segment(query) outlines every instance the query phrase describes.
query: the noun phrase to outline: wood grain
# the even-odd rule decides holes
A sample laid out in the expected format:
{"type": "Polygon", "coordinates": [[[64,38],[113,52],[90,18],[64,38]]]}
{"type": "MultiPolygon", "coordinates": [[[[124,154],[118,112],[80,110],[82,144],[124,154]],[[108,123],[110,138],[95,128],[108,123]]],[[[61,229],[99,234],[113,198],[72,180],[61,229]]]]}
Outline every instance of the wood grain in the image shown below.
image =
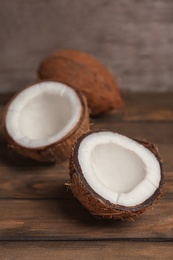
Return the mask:
{"type": "MultiPolygon", "coordinates": [[[[0,169],[0,199],[43,199],[62,199],[69,198],[67,199],[73,198],[71,193],[67,192],[67,188],[65,184],[69,179],[69,173],[68,169],[59,170],[58,168],[46,169],[48,168],[34,168],[34,167],[26,169],[27,168],[13,168],[13,172],[11,172],[11,168],[4,167],[0,169]]],[[[163,199],[169,200],[173,199],[173,191],[172,187],[173,179],[173,172],[165,172],[165,181],[166,185],[165,192],[163,199]]]]}
{"type": "MultiPolygon", "coordinates": [[[[52,164],[43,164],[21,156],[15,153],[7,144],[0,130],[0,242],[0,259],[82,259],[140,259],[141,257],[145,259],[172,259],[173,253],[173,209],[172,205],[173,197],[173,162],[172,158],[173,150],[173,94],[156,94],[152,93],[136,94],[124,93],[125,106],[122,110],[103,115],[92,119],[92,128],[102,128],[112,130],[133,137],[147,138],[158,145],[160,153],[164,161],[165,183],[165,193],[161,199],[151,208],[133,222],[129,222],[117,221],[111,222],[95,218],[86,210],[80,204],[73,196],[71,192],[67,192],[64,183],[69,179],[68,172],[68,161],[56,165],[52,164]]],[[[11,95],[2,95],[0,98],[0,120],[2,120],[2,115],[5,105],[8,101],[11,95]]]]}
{"type": "MultiPolygon", "coordinates": [[[[111,124],[95,123],[95,128],[100,129],[106,129],[114,131],[128,136],[132,138],[138,138],[147,139],[158,146],[161,156],[164,162],[164,166],[165,170],[170,171],[172,170],[173,166],[172,156],[173,152],[173,123],[163,124],[158,123],[154,124],[149,124],[147,125],[142,123],[128,124],[122,123],[124,124],[119,124],[115,122],[115,124],[111,124]]],[[[45,167],[45,170],[54,168],[58,170],[67,169],[68,167],[68,161],[58,165],[48,164],[43,164],[21,156],[15,153],[7,144],[4,138],[0,134],[0,168],[8,168],[6,171],[11,170],[13,175],[17,168],[23,167],[23,171],[28,170],[28,168],[35,168],[45,167]],[[14,173],[12,170],[14,167],[14,173]]]]}
{"type": "Polygon", "coordinates": [[[39,260],[50,259],[50,255],[52,260],[56,259],[63,260],[67,260],[78,259],[87,260],[89,259],[94,260],[98,259],[102,260],[107,259],[111,260],[120,259],[126,259],[130,260],[139,259],[162,259],[171,260],[173,255],[173,242],[161,243],[137,242],[123,242],[119,241],[115,242],[111,241],[108,243],[104,241],[94,242],[87,241],[59,242],[45,242],[22,242],[18,243],[14,242],[1,242],[0,245],[1,255],[2,259],[6,259],[10,260],[14,259],[23,260],[28,260],[35,259],[39,260]]]}
{"type": "Polygon", "coordinates": [[[109,222],[95,218],[87,211],[86,211],[76,199],[61,199],[53,200],[49,199],[39,200],[24,200],[1,200],[0,203],[1,207],[0,226],[0,240],[71,240],[127,240],[131,239],[141,241],[149,240],[154,241],[173,241],[173,222],[172,218],[173,214],[172,199],[168,200],[162,199],[145,213],[140,217],[135,219],[134,222],[130,221],[119,221],[109,222]]]}

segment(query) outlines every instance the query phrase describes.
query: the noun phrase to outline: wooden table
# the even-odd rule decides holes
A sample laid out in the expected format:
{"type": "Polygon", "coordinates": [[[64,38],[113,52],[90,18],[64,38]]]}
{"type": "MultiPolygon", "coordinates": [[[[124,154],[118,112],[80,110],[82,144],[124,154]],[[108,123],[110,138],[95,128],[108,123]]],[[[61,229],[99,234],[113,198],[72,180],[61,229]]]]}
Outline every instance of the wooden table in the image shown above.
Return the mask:
{"type": "MultiPolygon", "coordinates": [[[[166,93],[154,94],[142,94],[124,94],[125,103],[125,107],[117,113],[110,113],[93,120],[94,125],[91,127],[100,128],[106,128],[133,137],[139,137],[146,138],[157,144],[164,161],[165,179],[165,194],[154,207],[132,222],[119,220],[112,222],[105,221],[95,218],[87,212],[73,196],[71,192],[67,192],[64,183],[69,179],[68,172],[68,163],[64,161],[61,165],[43,164],[22,157],[16,154],[8,148],[6,143],[1,133],[0,159],[0,259],[38,259],[111,259],[141,259],[145,258],[158,259],[173,259],[173,94],[166,93]]],[[[9,95],[1,95],[0,100],[0,113],[1,119],[4,106],[9,99],[9,95]]]]}

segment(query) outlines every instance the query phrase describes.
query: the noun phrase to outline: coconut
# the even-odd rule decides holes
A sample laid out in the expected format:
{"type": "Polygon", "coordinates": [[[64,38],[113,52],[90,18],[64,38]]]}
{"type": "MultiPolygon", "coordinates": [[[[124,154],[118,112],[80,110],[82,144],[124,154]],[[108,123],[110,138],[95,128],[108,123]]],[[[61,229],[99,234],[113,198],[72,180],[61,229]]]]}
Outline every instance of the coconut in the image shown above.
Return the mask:
{"type": "Polygon", "coordinates": [[[38,82],[31,85],[20,92],[10,101],[5,110],[3,124],[4,133],[11,146],[18,152],[23,155],[34,159],[40,161],[50,162],[61,161],[69,157],[71,150],[71,148],[74,143],[82,133],[89,129],[89,120],[86,101],[85,97],[78,91],[65,84],[53,81],[45,81],[43,82],[38,82]]]}
{"type": "Polygon", "coordinates": [[[84,52],[73,50],[61,50],[56,52],[42,61],[38,69],[38,78],[44,80],[51,79],[55,79],[64,82],[68,85],[74,86],[81,91],[86,96],[91,115],[96,115],[101,113],[106,112],[112,109],[117,109],[122,105],[122,101],[118,87],[116,82],[114,78],[110,72],[94,57],[84,52]]]}
{"type": "Polygon", "coordinates": [[[163,185],[163,177],[162,164],[156,146],[144,140],[134,140],[119,134],[107,131],[90,131],[90,132],[83,134],[76,143],[72,151],[70,162],[70,180],[68,184],[75,197],[81,202],[83,206],[87,208],[93,215],[110,219],[130,219],[141,214],[143,212],[157,200],[161,194],[163,185]]]}

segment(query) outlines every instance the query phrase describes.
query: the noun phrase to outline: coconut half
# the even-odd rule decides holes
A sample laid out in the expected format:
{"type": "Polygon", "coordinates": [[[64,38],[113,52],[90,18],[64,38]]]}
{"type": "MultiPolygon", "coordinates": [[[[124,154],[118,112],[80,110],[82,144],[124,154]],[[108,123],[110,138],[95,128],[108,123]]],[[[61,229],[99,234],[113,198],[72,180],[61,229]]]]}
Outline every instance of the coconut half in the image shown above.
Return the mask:
{"type": "Polygon", "coordinates": [[[160,195],[162,190],[163,182],[162,164],[156,147],[148,142],[139,140],[133,140],[120,134],[107,131],[91,131],[81,136],[75,145],[71,155],[70,166],[70,178],[69,187],[78,199],[93,215],[100,216],[104,218],[111,218],[115,219],[119,218],[126,219],[140,214],[153,204],[160,195]]]}
{"type": "Polygon", "coordinates": [[[71,147],[80,135],[84,132],[89,129],[89,122],[86,101],[83,95],[78,91],[62,83],[53,81],[46,81],[33,84],[23,90],[12,99],[5,110],[4,121],[4,129],[5,135],[10,144],[21,154],[40,161],[60,161],[68,158],[71,150],[71,147]]]}
{"type": "Polygon", "coordinates": [[[53,79],[64,82],[68,85],[71,85],[82,92],[86,97],[90,112],[93,115],[102,114],[100,113],[106,112],[112,109],[117,109],[121,106],[122,102],[121,96],[116,82],[112,74],[108,71],[106,67],[101,64],[96,58],[91,55],[87,53],[75,50],[59,50],[50,56],[44,59],[39,66],[37,74],[39,79],[44,80],[53,79]]]}

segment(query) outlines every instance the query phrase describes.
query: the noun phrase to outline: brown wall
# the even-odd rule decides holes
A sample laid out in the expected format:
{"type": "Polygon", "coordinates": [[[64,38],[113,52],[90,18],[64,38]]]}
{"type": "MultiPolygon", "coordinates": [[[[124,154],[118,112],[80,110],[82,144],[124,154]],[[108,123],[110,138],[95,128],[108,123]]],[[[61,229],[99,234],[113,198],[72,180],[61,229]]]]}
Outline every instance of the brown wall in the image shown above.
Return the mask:
{"type": "Polygon", "coordinates": [[[152,91],[173,90],[173,0],[61,0],[0,0],[0,92],[5,91],[16,91],[34,79],[35,71],[41,59],[53,51],[59,48],[73,48],[87,51],[97,56],[104,64],[108,65],[117,76],[119,84],[121,88],[135,91],[152,91]]]}

